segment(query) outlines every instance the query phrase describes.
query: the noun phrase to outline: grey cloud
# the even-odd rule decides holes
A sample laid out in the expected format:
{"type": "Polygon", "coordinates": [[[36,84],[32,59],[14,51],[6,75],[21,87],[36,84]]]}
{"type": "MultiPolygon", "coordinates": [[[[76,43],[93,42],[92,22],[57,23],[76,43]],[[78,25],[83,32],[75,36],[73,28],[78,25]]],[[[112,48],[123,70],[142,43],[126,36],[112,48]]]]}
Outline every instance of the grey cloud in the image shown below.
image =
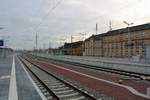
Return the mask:
{"type": "Polygon", "coordinates": [[[71,35],[75,35],[81,32],[95,32],[95,24],[98,23],[99,25],[99,33],[108,31],[108,24],[109,20],[111,20],[113,29],[119,28],[122,27],[127,27],[121,21],[125,20],[139,24],[144,23],[150,21],[149,17],[150,11],[146,9],[150,9],[149,5],[150,1],[148,0],[63,0],[62,3],[47,16],[42,23],[38,28],[39,29],[35,29],[36,25],[38,25],[46,14],[59,0],[2,0],[0,6],[0,26],[6,27],[2,30],[0,30],[0,34],[1,33],[6,36],[10,36],[10,38],[11,44],[8,46],[15,48],[22,48],[33,49],[34,45],[35,37],[36,30],[39,36],[39,47],[42,47],[43,43],[47,44],[51,41],[54,47],[61,45],[59,44],[62,44],[57,42],[61,37],[65,38],[69,41],[71,35]]]}

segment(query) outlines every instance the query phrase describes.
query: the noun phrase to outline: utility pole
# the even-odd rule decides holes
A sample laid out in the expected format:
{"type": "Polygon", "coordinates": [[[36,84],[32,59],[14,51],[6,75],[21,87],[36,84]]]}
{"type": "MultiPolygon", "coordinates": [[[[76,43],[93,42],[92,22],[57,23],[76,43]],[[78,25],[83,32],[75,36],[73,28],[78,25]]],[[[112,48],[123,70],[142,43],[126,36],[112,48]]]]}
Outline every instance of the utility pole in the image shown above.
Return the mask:
{"type": "Polygon", "coordinates": [[[72,44],[73,40],[73,36],[71,34],[71,55],[73,55],[73,45],[72,44]]]}
{"type": "Polygon", "coordinates": [[[73,36],[71,34],[71,44],[73,41],[73,36]]]}
{"type": "Polygon", "coordinates": [[[64,55],[65,43],[66,39],[60,39],[60,42],[62,46],[61,55],[64,55]]]}
{"type": "Polygon", "coordinates": [[[49,48],[51,48],[51,40],[49,43],[49,48]]]}
{"type": "Polygon", "coordinates": [[[96,22],[96,36],[98,32],[98,24],[96,22]]]}
{"type": "Polygon", "coordinates": [[[43,53],[45,53],[46,49],[46,43],[43,43],[43,53]]]}
{"type": "Polygon", "coordinates": [[[50,40],[48,50],[48,54],[52,54],[52,51],[51,42],[50,40]]]}
{"type": "Polygon", "coordinates": [[[86,33],[80,33],[80,34],[82,37],[83,44],[82,47],[82,55],[84,55],[85,49],[85,45],[84,41],[86,33]]]}
{"type": "Polygon", "coordinates": [[[37,34],[36,32],[35,41],[35,51],[37,55],[37,50],[38,42],[37,38],[38,38],[37,34]]]}
{"type": "Polygon", "coordinates": [[[112,24],[110,19],[109,24],[109,31],[112,31],[112,24]]]}

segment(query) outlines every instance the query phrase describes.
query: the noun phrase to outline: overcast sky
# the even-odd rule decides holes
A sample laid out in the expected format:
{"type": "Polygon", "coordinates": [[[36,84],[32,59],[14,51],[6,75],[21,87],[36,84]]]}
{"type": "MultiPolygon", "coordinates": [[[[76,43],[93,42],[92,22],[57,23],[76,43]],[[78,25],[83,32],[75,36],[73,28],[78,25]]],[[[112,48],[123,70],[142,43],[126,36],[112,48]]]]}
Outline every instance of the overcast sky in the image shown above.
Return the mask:
{"type": "Polygon", "coordinates": [[[98,32],[101,33],[109,31],[109,20],[111,20],[113,29],[118,29],[127,26],[123,24],[123,21],[133,22],[135,25],[142,24],[150,22],[150,0],[63,0],[55,9],[51,10],[60,0],[1,0],[0,7],[0,27],[4,27],[0,32],[0,38],[5,38],[7,46],[11,47],[15,49],[33,49],[35,45],[35,33],[38,32],[38,47],[41,48],[50,46],[55,47],[59,45],[63,44],[62,39],[66,39],[68,43],[72,34],[74,37],[73,41],[81,40],[79,33],[84,32],[88,33],[87,37],[95,33],[95,24],[98,23],[98,32]]]}

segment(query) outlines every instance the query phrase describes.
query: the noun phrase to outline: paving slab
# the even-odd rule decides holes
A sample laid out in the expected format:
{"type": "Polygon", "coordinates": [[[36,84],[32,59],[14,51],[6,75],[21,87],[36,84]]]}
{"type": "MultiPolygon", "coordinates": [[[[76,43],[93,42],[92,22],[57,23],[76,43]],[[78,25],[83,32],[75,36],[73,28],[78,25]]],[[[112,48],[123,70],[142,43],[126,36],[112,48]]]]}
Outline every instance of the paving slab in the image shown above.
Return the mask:
{"type": "Polygon", "coordinates": [[[6,57],[0,57],[0,100],[8,100],[9,90],[10,77],[11,73],[12,61],[13,56],[11,55],[10,55],[6,57]]]}
{"type": "Polygon", "coordinates": [[[120,70],[126,71],[139,73],[144,74],[150,75],[150,64],[134,63],[117,61],[115,60],[110,61],[112,60],[104,60],[100,58],[98,59],[97,57],[93,57],[77,56],[65,56],[67,55],[55,56],[46,54],[42,54],[38,53],[40,54],[32,54],[34,55],[42,57],[44,57],[58,60],[67,61],[78,63],[89,65],[95,66],[97,67],[101,67],[120,70]]]}
{"type": "Polygon", "coordinates": [[[13,55],[8,55],[4,57],[0,57],[0,100],[16,100],[16,99],[13,98],[17,98],[17,100],[42,100],[44,99],[41,99],[41,95],[39,95],[39,93],[40,91],[37,92],[37,88],[35,88],[35,83],[33,86],[33,81],[32,83],[30,78],[29,80],[29,77],[23,68],[23,66],[19,60],[18,61],[17,57],[13,55]],[[14,56],[15,60],[14,64],[13,63],[13,56],[14,56]],[[14,97],[13,93],[14,95],[16,92],[16,97],[14,97]],[[15,71],[12,71],[12,69],[15,69],[15,71]],[[13,75],[12,72],[15,72],[13,75]],[[15,86],[16,88],[13,87],[15,86]],[[13,68],[13,64],[14,66],[13,68]]]}
{"type": "Polygon", "coordinates": [[[15,58],[15,62],[16,72],[16,76],[17,86],[18,96],[18,100],[42,100],[39,94],[35,88],[32,83],[29,79],[26,73],[25,74],[25,70],[23,68],[23,66],[22,66],[17,58],[15,58]]]}

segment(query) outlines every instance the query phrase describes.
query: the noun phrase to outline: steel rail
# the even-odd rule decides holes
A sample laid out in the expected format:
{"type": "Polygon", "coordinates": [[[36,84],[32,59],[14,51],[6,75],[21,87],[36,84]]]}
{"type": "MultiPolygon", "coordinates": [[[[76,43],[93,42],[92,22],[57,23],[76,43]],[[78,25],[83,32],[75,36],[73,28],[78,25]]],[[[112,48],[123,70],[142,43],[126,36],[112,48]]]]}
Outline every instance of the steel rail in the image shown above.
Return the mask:
{"type": "Polygon", "coordinates": [[[57,96],[52,90],[51,92],[51,88],[50,90],[47,85],[33,72],[23,60],[21,57],[18,57],[20,60],[31,73],[40,83],[40,85],[41,83],[43,87],[51,94],[52,94],[54,99],[59,100],[60,100],[57,96]]]}
{"type": "MultiPolygon", "coordinates": [[[[150,81],[150,75],[144,74],[133,72],[120,70],[108,68],[106,68],[98,66],[83,64],[75,62],[67,61],[58,60],[49,58],[41,57],[38,56],[34,56],[35,57],[37,58],[35,59],[37,59],[41,58],[39,59],[43,58],[41,59],[46,60],[60,62],[73,65],[87,68],[91,69],[98,70],[111,73],[122,75],[131,77],[136,78],[142,80],[150,81]]],[[[32,54],[32,56],[30,54],[30,57],[34,57],[33,56],[32,54]]]]}
{"type": "MultiPolygon", "coordinates": [[[[63,80],[59,78],[55,75],[42,68],[38,65],[28,60],[27,58],[23,57],[18,57],[21,59],[25,59],[27,61],[41,70],[46,73],[58,80],[65,84],[67,86],[72,88],[82,94],[86,97],[90,99],[91,100],[97,100],[97,98],[93,97],[93,96],[88,94],[74,86],[63,80]]],[[[40,81],[39,77],[38,79],[41,83],[42,82],[42,84],[46,87],[46,89],[50,90],[50,92],[52,92],[55,97],[56,95],[57,99],[60,100],[59,97],[58,98],[57,96],[54,92],[47,87],[44,82],[43,83],[41,79],[40,81]]],[[[37,78],[38,76],[32,71],[32,72],[35,76],[36,75],[37,78]]],[[[29,70],[30,70],[30,68],[26,66],[29,70]]]]}

